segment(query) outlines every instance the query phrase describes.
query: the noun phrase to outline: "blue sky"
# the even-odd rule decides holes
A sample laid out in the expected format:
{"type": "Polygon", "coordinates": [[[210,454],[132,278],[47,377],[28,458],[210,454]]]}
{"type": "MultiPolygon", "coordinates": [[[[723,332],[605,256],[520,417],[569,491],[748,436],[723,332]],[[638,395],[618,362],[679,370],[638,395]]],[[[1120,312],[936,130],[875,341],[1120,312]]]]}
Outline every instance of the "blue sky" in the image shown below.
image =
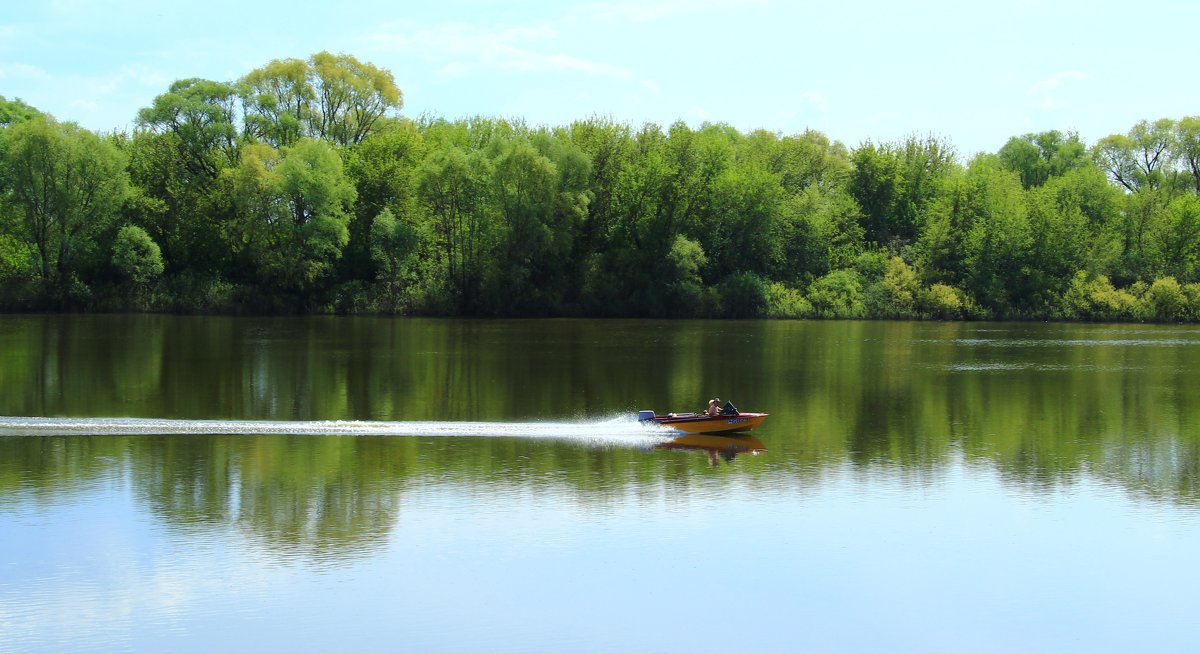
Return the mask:
{"type": "Polygon", "coordinates": [[[1110,133],[1125,132],[1139,120],[1200,114],[1200,88],[1193,75],[1200,3],[1172,0],[1149,3],[1067,0],[820,2],[697,0],[644,0],[597,2],[361,2],[331,3],[213,0],[170,6],[161,0],[52,0],[6,7],[0,14],[0,93],[94,130],[129,129],[137,112],[176,80],[194,76],[230,82],[275,58],[305,57],[322,50],[348,53],[392,71],[405,96],[405,115],[520,117],[533,124],[560,125],[599,114],[630,124],[726,122],[744,131],[760,128],[787,134],[814,128],[854,148],[867,138],[877,142],[930,133],[950,139],[961,155],[997,150],[1010,136],[1051,129],[1076,130],[1089,144],[1110,133]]]}

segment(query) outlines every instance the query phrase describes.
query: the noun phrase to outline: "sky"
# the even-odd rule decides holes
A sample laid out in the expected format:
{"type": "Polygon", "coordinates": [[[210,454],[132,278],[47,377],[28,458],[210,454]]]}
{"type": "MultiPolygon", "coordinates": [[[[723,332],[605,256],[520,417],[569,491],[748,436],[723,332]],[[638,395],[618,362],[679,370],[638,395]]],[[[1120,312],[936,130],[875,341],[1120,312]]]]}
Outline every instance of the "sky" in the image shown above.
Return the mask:
{"type": "Polygon", "coordinates": [[[815,129],[850,147],[929,135],[947,139],[964,159],[977,152],[995,152],[1012,136],[1055,129],[1077,131],[1087,144],[1112,133],[1125,133],[1139,121],[1200,115],[1200,86],[1192,75],[1200,3],[1190,0],[1135,4],[1102,0],[928,0],[789,2],[781,0],[649,0],[506,2],[376,0],[335,2],[255,0],[172,3],[161,0],[47,0],[9,4],[0,11],[0,94],[96,131],[132,130],[137,113],[176,80],[195,77],[231,82],[274,59],[305,58],[321,50],[349,54],[391,71],[404,95],[403,115],[454,118],[477,116],[519,118],[533,125],[559,126],[598,115],[633,125],[727,123],[744,132],[760,128],[786,135],[815,129]]]}

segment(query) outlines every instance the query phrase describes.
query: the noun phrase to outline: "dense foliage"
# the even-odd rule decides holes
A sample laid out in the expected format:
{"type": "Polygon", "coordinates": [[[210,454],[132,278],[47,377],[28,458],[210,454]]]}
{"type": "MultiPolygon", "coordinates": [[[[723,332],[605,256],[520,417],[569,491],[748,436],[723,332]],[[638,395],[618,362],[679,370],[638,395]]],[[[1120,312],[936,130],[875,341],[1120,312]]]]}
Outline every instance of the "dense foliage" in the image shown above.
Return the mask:
{"type": "Polygon", "coordinates": [[[321,52],[306,60],[273,61],[234,82],[181,79],[139,113],[133,134],[99,135],[0,97],[0,306],[10,309],[50,309],[296,312],[374,312],[402,314],[775,317],[1000,318],[1175,321],[1200,319],[1200,117],[1143,122],[1089,146],[1076,134],[1053,131],[1014,137],[997,152],[961,161],[948,141],[928,136],[848,148],[816,131],[786,136],[761,130],[746,134],[722,124],[633,127],[598,117],[552,128],[499,119],[401,118],[402,96],[390,73],[350,56],[321,52]]]}

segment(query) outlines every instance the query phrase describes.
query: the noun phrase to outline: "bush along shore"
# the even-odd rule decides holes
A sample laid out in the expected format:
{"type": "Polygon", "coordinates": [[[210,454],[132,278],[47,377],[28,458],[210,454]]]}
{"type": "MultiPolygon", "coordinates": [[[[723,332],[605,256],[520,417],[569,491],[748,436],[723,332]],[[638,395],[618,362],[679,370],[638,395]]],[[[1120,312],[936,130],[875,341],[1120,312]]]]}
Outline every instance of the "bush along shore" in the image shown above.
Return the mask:
{"type": "Polygon", "coordinates": [[[925,135],[849,148],[817,131],[788,135],[759,130],[745,134],[724,124],[631,126],[596,116],[560,127],[530,126],[518,120],[413,118],[402,116],[402,93],[390,72],[350,56],[321,52],[307,59],[275,60],[235,81],[179,79],[138,113],[132,133],[95,133],[0,96],[0,309],[11,311],[144,311],[508,316],[1033,319],[1125,321],[1197,321],[1200,313],[1200,117],[1146,121],[1088,144],[1076,133],[1047,132],[1014,136],[996,152],[962,158],[947,139],[925,135]]]}

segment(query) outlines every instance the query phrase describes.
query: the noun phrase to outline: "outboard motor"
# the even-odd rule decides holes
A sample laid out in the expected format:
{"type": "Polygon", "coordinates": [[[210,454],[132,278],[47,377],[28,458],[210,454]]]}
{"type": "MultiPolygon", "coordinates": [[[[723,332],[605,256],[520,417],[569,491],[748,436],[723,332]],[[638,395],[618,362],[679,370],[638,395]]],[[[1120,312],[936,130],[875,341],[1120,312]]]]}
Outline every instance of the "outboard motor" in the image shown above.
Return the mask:
{"type": "Polygon", "coordinates": [[[642,423],[653,422],[655,417],[655,412],[651,410],[640,410],[638,414],[638,420],[642,423]]]}
{"type": "Polygon", "coordinates": [[[721,415],[726,416],[735,416],[739,414],[739,412],[735,406],[728,400],[724,405],[721,411],[721,415]]]}

